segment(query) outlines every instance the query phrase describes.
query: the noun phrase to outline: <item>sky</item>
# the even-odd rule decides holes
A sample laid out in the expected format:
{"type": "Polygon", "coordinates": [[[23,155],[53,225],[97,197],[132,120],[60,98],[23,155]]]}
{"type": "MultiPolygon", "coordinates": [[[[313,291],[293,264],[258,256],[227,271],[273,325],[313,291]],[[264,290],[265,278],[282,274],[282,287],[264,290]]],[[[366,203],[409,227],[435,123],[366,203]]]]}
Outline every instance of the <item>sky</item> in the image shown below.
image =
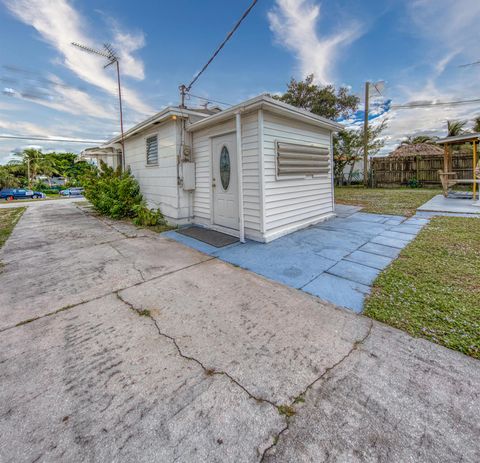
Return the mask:
{"type": "MultiPolygon", "coordinates": [[[[5,163],[24,148],[34,146],[46,151],[80,151],[119,133],[116,75],[113,65],[105,69],[103,58],[83,52],[70,44],[75,41],[97,49],[109,42],[119,52],[126,128],[179,101],[178,85],[189,83],[252,0],[161,0],[154,2],[143,0],[0,0],[0,135],[87,140],[92,144],[55,141],[0,139],[0,163],[5,163]]],[[[198,96],[232,105],[259,94],[284,92],[291,77],[301,79],[312,72],[318,84],[345,85],[362,98],[365,81],[384,81],[383,92],[372,101],[372,123],[387,117],[385,154],[407,136],[419,134],[445,135],[447,119],[472,120],[480,114],[480,104],[397,109],[395,105],[413,102],[440,102],[480,98],[480,66],[464,67],[459,65],[480,60],[479,35],[480,1],[476,0],[323,0],[260,0],[237,32],[193,87],[187,105],[194,107],[205,103],[198,96]]],[[[360,111],[349,123],[359,124],[363,116],[360,111]]]]}

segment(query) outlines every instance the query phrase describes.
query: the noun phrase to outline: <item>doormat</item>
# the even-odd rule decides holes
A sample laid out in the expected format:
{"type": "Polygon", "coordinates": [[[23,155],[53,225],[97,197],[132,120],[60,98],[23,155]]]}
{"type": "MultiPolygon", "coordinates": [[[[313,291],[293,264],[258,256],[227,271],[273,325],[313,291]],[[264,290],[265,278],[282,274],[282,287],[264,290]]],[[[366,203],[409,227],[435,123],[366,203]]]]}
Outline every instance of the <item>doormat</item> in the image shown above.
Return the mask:
{"type": "Polygon", "coordinates": [[[188,228],[184,228],[177,230],[177,233],[193,238],[218,248],[222,247],[238,242],[239,240],[238,238],[213,230],[208,229],[200,227],[190,227],[188,228]]]}

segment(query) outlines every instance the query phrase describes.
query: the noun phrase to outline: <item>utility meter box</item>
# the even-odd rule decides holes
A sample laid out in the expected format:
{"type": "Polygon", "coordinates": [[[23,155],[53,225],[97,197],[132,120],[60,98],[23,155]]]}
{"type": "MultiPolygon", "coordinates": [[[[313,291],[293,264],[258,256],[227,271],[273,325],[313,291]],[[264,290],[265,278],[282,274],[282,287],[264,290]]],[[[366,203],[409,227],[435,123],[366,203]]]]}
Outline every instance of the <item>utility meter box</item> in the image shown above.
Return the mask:
{"type": "Polygon", "coordinates": [[[182,162],[183,182],[183,190],[187,191],[191,191],[195,190],[195,163],[193,162],[184,162],[183,164],[182,162]]]}

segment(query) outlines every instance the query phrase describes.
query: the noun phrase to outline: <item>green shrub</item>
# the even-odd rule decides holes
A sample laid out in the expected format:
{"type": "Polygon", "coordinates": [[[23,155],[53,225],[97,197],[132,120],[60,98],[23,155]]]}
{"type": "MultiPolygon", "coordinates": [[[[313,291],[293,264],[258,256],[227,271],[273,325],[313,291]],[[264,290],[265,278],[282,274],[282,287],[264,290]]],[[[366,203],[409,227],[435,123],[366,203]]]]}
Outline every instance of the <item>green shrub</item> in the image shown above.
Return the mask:
{"type": "Polygon", "coordinates": [[[153,210],[148,208],[144,204],[140,205],[137,205],[133,207],[136,217],[132,220],[136,225],[145,226],[166,225],[166,221],[163,216],[163,215],[159,209],[153,210]]]}
{"type": "Polygon", "coordinates": [[[83,178],[84,192],[85,197],[90,201],[94,208],[103,214],[115,219],[132,218],[137,225],[156,225],[165,221],[162,214],[159,210],[155,211],[149,210],[141,193],[140,188],[138,183],[129,170],[122,172],[120,167],[116,170],[107,166],[102,160],[99,171],[90,172],[83,178]]]}
{"type": "Polygon", "coordinates": [[[411,188],[420,188],[422,187],[422,183],[414,177],[408,181],[407,186],[411,188]]]}

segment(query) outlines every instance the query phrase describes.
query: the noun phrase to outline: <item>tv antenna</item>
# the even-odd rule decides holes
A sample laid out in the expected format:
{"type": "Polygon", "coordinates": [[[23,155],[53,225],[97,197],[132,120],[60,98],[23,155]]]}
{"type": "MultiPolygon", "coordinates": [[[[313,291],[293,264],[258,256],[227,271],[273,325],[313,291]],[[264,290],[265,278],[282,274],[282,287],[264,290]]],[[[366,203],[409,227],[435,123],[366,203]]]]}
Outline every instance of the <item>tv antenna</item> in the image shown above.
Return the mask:
{"type": "Polygon", "coordinates": [[[105,43],[102,50],[98,50],[78,43],[76,42],[72,42],[72,45],[88,53],[97,55],[107,59],[108,63],[103,66],[106,68],[113,64],[116,64],[118,89],[119,107],[120,130],[121,134],[122,158],[122,170],[125,166],[125,150],[124,141],[123,118],[122,101],[121,84],[120,75],[119,58],[116,52],[113,48],[110,43],[105,43]]]}

